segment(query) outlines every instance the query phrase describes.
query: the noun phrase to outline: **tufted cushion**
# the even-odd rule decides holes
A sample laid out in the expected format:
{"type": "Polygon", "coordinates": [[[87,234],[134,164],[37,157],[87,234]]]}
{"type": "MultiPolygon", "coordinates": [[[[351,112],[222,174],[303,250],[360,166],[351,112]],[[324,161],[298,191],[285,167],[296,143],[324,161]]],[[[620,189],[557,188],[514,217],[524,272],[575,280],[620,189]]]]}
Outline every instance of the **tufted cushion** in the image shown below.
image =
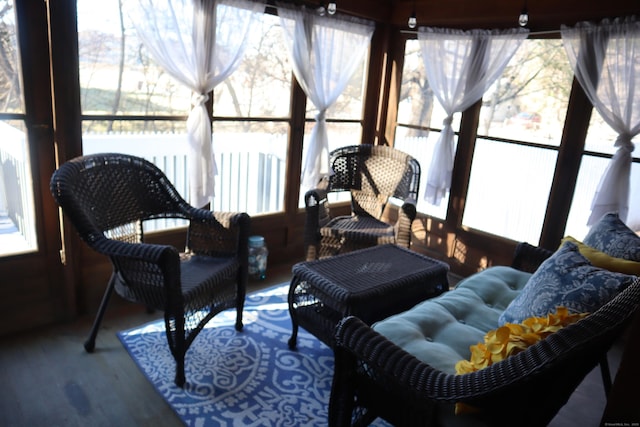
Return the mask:
{"type": "Polygon", "coordinates": [[[497,266],[488,268],[461,281],[456,288],[437,297],[420,303],[411,309],[383,320],[372,325],[375,330],[422,361],[443,372],[455,374],[455,364],[459,359],[469,358],[469,345],[482,341],[485,333],[498,327],[499,316],[524,287],[531,275],[509,267],[497,266]]]}
{"type": "Polygon", "coordinates": [[[589,246],[616,258],[621,258],[634,261],[640,261],[640,237],[623,222],[619,217],[617,213],[608,213],[601,218],[596,224],[594,224],[583,240],[583,243],[589,246]]]}
{"type": "Polygon", "coordinates": [[[566,241],[553,255],[543,262],[531,277],[525,288],[512,302],[500,317],[499,323],[518,323],[529,317],[536,316],[544,316],[553,311],[559,306],[567,307],[573,313],[589,313],[595,311],[634,281],[635,276],[612,272],[594,266],[579,252],[578,248],[574,243],[566,241]]]}

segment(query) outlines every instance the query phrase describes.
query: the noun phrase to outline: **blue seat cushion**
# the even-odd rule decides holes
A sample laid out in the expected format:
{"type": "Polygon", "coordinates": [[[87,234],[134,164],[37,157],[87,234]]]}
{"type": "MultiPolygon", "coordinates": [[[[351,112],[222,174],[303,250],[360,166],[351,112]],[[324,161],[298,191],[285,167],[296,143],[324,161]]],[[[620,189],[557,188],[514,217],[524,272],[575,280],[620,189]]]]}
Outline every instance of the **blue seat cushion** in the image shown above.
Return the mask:
{"type": "Polygon", "coordinates": [[[531,276],[531,273],[522,272],[511,267],[494,266],[461,280],[454,290],[446,292],[437,297],[420,303],[411,309],[380,321],[373,325],[373,329],[420,360],[443,372],[455,374],[455,364],[460,360],[470,358],[470,346],[483,341],[485,333],[498,327],[498,320],[501,314],[511,302],[522,290],[531,276]]]}

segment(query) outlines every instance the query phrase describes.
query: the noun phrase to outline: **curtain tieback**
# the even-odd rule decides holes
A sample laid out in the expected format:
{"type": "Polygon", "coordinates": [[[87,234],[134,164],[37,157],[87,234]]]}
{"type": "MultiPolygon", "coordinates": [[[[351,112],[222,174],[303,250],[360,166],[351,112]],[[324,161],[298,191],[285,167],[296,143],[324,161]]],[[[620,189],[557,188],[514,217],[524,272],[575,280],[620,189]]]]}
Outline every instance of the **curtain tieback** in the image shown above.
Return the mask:
{"type": "Polygon", "coordinates": [[[443,121],[443,127],[451,126],[453,120],[453,116],[447,116],[443,121]]]}
{"type": "Polygon", "coordinates": [[[205,103],[209,100],[209,98],[208,94],[204,93],[199,93],[201,94],[194,93],[192,97],[192,103],[194,106],[201,105],[205,103]]]}
{"type": "Polygon", "coordinates": [[[316,122],[325,121],[326,117],[326,110],[321,110],[315,117],[316,122]]]}
{"type": "Polygon", "coordinates": [[[635,147],[633,143],[631,142],[632,138],[632,136],[627,134],[619,134],[615,142],[614,146],[627,150],[630,153],[634,151],[635,147]]]}

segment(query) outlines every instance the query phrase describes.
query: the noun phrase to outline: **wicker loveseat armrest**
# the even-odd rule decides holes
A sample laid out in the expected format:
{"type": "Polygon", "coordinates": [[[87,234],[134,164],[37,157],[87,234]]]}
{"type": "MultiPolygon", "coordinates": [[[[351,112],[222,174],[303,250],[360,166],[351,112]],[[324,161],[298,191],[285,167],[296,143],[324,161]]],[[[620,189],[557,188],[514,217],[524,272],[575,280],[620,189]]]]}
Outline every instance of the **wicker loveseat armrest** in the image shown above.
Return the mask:
{"type": "Polygon", "coordinates": [[[548,424],[582,380],[605,356],[609,348],[622,333],[637,311],[640,298],[640,278],[595,312],[581,320],[560,330],[522,352],[479,371],[463,375],[456,375],[439,371],[391,342],[355,317],[345,318],[338,324],[335,335],[335,373],[329,410],[330,425],[337,426],[350,425],[355,416],[365,425],[379,416],[396,425],[440,425],[442,414],[452,414],[453,403],[460,402],[480,409],[480,413],[466,416],[492,426],[517,425],[539,426],[548,424]]]}
{"type": "Polygon", "coordinates": [[[518,270],[532,273],[548,258],[553,254],[553,251],[540,247],[532,245],[526,242],[519,242],[515,249],[511,267],[518,269],[518,270]]]}
{"type": "MultiPolygon", "coordinates": [[[[351,426],[353,421],[366,425],[381,414],[371,408],[383,408],[374,402],[381,400],[398,398],[398,403],[389,402],[389,406],[397,407],[398,416],[404,411],[397,404],[417,392],[410,378],[408,383],[406,373],[416,373],[424,379],[436,371],[417,359],[372,329],[358,317],[350,316],[342,319],[337,326],[335,334],[334,354],[335,358],[334,376],[329,407],[329,426],[351,426]],[[357,409],[354,405],[356,394],[359,403],[370,409],[357,409]]],[[[420,418],[431,419],[434,402],[426,401],[420,418]]],[[[413,410],[413,417],[419,417],[418,410],[413,410]]]]}

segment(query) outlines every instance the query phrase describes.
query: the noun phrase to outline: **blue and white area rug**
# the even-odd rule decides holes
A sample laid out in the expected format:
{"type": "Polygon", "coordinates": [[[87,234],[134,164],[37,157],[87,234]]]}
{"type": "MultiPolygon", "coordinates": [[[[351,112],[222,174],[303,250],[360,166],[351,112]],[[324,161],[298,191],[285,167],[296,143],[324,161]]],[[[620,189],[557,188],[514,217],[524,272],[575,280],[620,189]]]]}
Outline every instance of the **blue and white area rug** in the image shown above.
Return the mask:
{"type": "Polygon", "coordinates": [[[247,295],[243,317],[244,328],[241,333],[234,329],[235,311],[231,310],[218,314],[197,337],[187,352],[186,361],[187,384],[183,390],[174,385],[175,362],[168,348],[162,320],[118,333],[120,340],[143,372],[187,426],[199,427],[218,426],[258,426],[263,427],[326,426],[334,362],[332,350],[301,328],[298,335],[298,351],[289,350],[287,343],[291,333],[291,324],[287,304],[288,283],[247,295]]]}

